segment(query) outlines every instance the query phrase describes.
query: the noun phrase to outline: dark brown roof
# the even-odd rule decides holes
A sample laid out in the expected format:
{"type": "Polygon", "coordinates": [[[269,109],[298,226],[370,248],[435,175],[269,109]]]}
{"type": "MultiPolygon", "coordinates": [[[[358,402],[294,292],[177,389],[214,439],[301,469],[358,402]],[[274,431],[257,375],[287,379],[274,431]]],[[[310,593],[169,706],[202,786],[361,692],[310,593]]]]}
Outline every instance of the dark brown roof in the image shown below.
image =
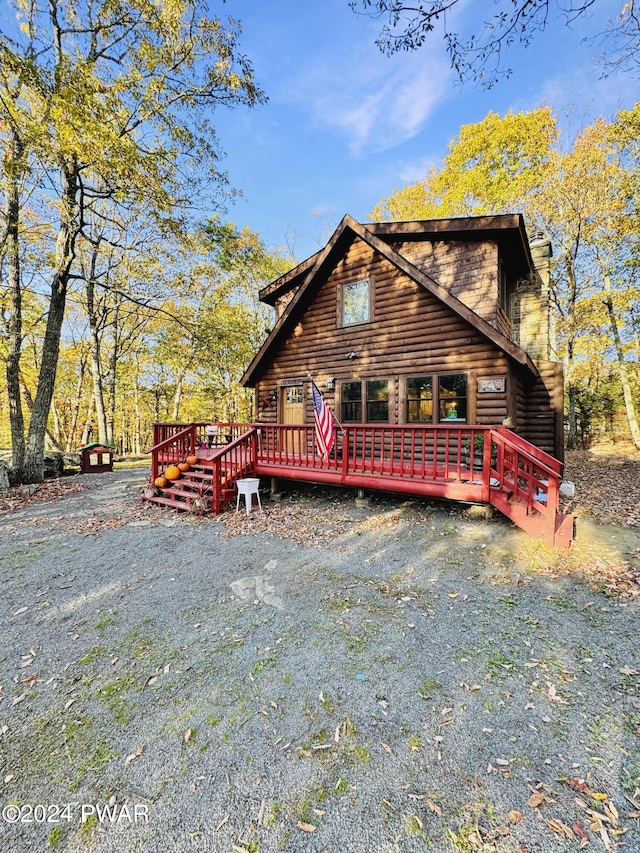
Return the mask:
{"type": "Polygon", "coordinates": [[[361,239],[414,281],[422,286],[469,323],[507,355],[536,376],[538,371],[528,355],[524,351],[458,299],[396,251],[390,243],[414,239],[439,239],[434,235],[444,235],[450,240],[472,235],[474,239],[499,239],[504,252],[503,242],[511,244],[512,262],[517,261],[515,274],[523,274],[531,268],[531,258],[523,220],[520,214],[486,217],[469,217],[421,222],[361,224],[346,214],[324,248],[260,291],[260,300],[274,305],[278,296],[295,288],[295,293],[266,340],[242,378],[242,385],[252,385],[257,380],[263,361],[270,357],[287,331],[295,325],[315,294],[318,286],[322,284],[346,247],[357,237],[361,239]]]}

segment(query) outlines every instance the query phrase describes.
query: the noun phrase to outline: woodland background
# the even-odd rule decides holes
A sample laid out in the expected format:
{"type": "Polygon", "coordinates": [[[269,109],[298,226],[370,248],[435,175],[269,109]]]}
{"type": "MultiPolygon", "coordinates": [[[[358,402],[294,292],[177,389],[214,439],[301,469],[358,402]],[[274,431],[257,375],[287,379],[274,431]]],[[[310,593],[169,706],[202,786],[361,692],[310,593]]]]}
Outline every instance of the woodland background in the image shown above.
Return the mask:
{"type": "MultiPolygon", "coordinates": [[[[211,122],[216,110],[253,106],[266,100],[238,43],[239,29],[232,19],[208,18],[204,3],[172,0],[156,5],[137,0],[86,3],[82,0],[37,1],[15,5],[15,31],[0,34],[0,149],[2,206],[0,239],[0,446],[12,449],[14,480],[32,483],[42,478],[45,448],[72,451],[89,440],[113,444],[119,454],[139,454],[150,445],[155,420],[251,420],[251,396],[238,381],[273,322],[270,310],[257,303],[257,290],[298,261],[290,250],[265,246],[258,234],[226,220],[225,212],[235,193],[221,167],[221,146],[211,122]]],[[[639,276],[640,102],[632,109],[583,125],[577,112],[562,124],[573,129],[562,133],[551,105],[527,113],[488,114],[482,122],[461,127],[444,160],[421,181],[395,190],[370,213],[373,220],[414,219],[522,211],[530,234],[547,234],[553,244],[551,310],[554,319],[556,356],[565,363],[568,447],[587,445],[594,437],[629,436],[640,449],[637,412],[640,401],[640,287],[639,276]]]]}

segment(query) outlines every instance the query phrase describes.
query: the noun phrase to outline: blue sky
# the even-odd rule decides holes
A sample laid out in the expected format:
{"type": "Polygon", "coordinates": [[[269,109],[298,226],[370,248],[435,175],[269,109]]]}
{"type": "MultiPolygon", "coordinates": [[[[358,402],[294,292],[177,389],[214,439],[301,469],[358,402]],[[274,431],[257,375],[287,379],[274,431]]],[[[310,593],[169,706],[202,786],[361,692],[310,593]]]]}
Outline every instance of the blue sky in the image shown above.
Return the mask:
{"type": "MultiPolygon", "coordinates": [[[[583,125],[599,114],[611,119],[617,109],[630,107],[640,96],[640,81],[626,73],[600,80],[601,67],[591,59],[601,51],[601,45],[584,39],[601,32],[620,9],[621,0],[597,0],[591,13],[569,28],[553,25],[526,49],[516,45],[507,56],[514,74],[488,92],[472,85],[460,86],[449,66],[442,39],[436,33],[420,51],[387,57],[374,44],[382,22],[353,14],[346,0],[228,0],[222,11],[242,22],[241,50],[251,59],[257,81],[270,100],[256,109],[219,110],[212,118],[227,156],[223,162],[232,185],[244,194],[228,211],[228,218],[259,233],[268,247],[290,246],[300,260],[318,250],[346,212],[364,221],[376,203],[396,188],[423,177],[430,166],[438,164],[461,125],[481,121],[490,109],[501,114],[550,105],[569,135],[564,111],[575,107],[583,125]]],[[[464,0],[457,15],[477,15],[480,5],[489,17],[494,11],[490,0],[464,0]]]]}

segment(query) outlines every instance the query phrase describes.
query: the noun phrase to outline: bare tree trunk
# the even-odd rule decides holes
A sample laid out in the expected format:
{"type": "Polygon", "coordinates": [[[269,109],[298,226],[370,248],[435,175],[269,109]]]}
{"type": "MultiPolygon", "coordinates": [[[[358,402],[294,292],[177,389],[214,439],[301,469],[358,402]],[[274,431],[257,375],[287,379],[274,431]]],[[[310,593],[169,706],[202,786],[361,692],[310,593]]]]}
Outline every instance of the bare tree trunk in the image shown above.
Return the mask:
{"type": "Polygon", "coordinates": [[[134,421],[133,446],[133,454],[138,457],[141,453],[141,420],[140,403],[138,381],[137,375],[134,380],[134,410],[135,414],[134,421]]]}
{"type": "Polygon", "coordinates": [[[41,482],[44,476],[44,441],[55,383],[59,354],[61,331],[64,319],[69,275],[75,254],[75,243],[79,229],[78,217],[79,211],[78,194],[80,190],[78,164],[61,164],[65,187],[61,207],[61,220],[56,243],[54,269],[46,328],[42,349],[41,362],[36,393],[26,443],[23,481],[29,483],[41,482]]]}
{"type": "Polygon", "coordinates": [[[97,248],[94,248],[91,261],[91,270],[86,284],[87,310],[89,322],[91,347],[90,354],[93,385],[93,392],[95,400],[95,407],[98,429],[98,441],[103,444],[108,444],[106,413],[104,403],[101,362],[101,352],[100,335],[95,307],[95,268],[97,248]]]}
{"type": "Polygon", "coordinates": [[[91,368],[94,402],[94,406],[98,430],[97,440],[103,444],[109,443],[108,438],[106,412],[104,402],[104,391],[103,387],[99,340],[94,335],[92,331],[91,338],[91,368]]]}
{"type": "Polygon", "coordinates": [[[22,301],[19,235],[20,214],[19,193],[19,172],[23,166],[24,148],[18,136],[14,134],[11,151],[8,160],[13,169],[6,169],[6,202],[5,206],[9,296],[8,345],[7,351],[6,372],[12,453],[12,477],[17,482],[22,482],[24,470],[25,444],[25,429],[20,387],[20,361],[22,346],[22,301]]]}
{"type": "Polygon", "coordinates": [[[93,412],[95,405],[95,398],[92,394],[89,398],[89,402],[85,418],[80,444],[81,446],[85,446],[88,442],[90,434],[92,422],[93,412]]]}
{"type": "MultiPolygon", "coordinates": [[[[22,375],[20,378],[22,399],[24,399],[30,412],[33,412],[34,401],[29,389],[24,381],[22,375]]],[[[48,426],[46,427],[45,434],[45,439],[49,446],[59,451],[62,449],[56,445],[56,441],[48,426]]]]}
{"type": "Polygon", "coordinates": [[[173,408],[171,418],[173,422],[179,422],[179,413],[182,396],[184,380],[186,374],[184,372],[180,372],[176,379],[176,384],[173,402],[173,408]]]}
{"type": "Polygon", "coordinates": [[[578,291],[574,265],[575,254],[568,254],[565,262],[570,294],[567,311],[567,349],[565,373],[567,385],[568,405],[568,418],[567,445],[568,449],[574,449],[577,444],[578,431],[577,416],[577,389],[574,383],[574,345],[576,334],[576,328],[575,311],[578,291]]]}
{"type": "Polygon", "coordinates": [[[110,354],[109,365],[109,403],[107,421],[107,436],[109,444],[113,444],[116,403],[117,397],[117,367],[120,354],[119,324],[120,322],[120,306],[118,303],[115,309],[113,323],[113,347],[110,354]]]}
{"type": "Polygon", "coordinates": [[[636,448],[640,450],[640,429],[638,424],[628,372],[627,365],[625,361],[623,348],[616,316],[611,295],[610,280],[608,274],[605,278],[605,286],[607,294],[604,302],[607,308],[611,328],[615,344],[619,374],[622,387],[626,413],[633,442],[636,448]]]}
{"type": "Polygon", "coordinates": [[[75,442],[75,437],[78,424],[79,415],[82,398],[82,394],[84,383],[84,378],[86,367],[86,362],[83,354],[80,359],[78,380],[76,390],[72,411],[72,416],[66,443],[66,452],[71,452],[75,442]]]}
{"type": "Polygon", "coordinates": [[[61,432],[60,420],[55,400],[53,400],[51,406],[51,411],[53,426],[53,440],[56,448],[58,449],[62,447],[63,443],[61,432]]]}

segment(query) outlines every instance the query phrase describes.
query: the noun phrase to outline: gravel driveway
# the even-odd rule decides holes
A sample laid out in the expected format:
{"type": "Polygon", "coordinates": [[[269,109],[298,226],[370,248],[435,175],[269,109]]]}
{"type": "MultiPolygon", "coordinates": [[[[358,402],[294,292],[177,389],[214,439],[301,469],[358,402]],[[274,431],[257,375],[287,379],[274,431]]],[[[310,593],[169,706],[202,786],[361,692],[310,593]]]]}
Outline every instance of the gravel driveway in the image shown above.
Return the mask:
{"type": "Polygon", "coordinates": [[[503,853],[574,851],[589,838],[589,849],[640,852],[640,703],[639,600],[630,571],[621,596],[610,586],[611,566],[631,566],[639,543],[589,543],[571,557],[550,552],[503,519],[476,519],[448,505],[381,496],[359,509],[346,493],[304,487],[248,518],[233,507],[217,519],[182,516],[138,502],[144,471],[74,477],[65,493],[0,516],[0,742],[2,798],[0,845],[3,851],[214,851],[222,853],[392,853],[396,851],[495,851],[503,853]]]}

